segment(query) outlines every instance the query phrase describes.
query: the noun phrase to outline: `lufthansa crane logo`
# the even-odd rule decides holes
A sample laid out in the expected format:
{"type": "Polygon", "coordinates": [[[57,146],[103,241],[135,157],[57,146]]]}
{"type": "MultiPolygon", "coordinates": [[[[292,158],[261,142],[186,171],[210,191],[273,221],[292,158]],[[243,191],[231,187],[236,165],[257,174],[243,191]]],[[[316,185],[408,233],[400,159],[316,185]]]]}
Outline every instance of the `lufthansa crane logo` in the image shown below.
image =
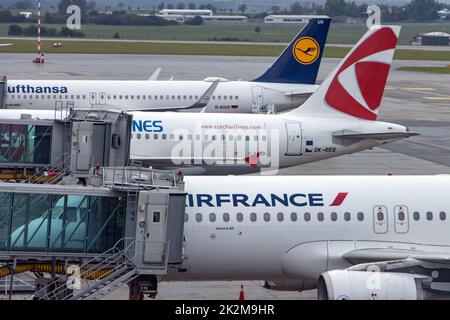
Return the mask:
{"type": "Polygon", "coordinates": [[[300,63],[306,65],[311,64],[315,62],[319,56],[320,52],[320,48],[318,42],[314,39],[310,37],[303,37],[296,41],[293,47],[293,54],[296,60],[300,63]]]}

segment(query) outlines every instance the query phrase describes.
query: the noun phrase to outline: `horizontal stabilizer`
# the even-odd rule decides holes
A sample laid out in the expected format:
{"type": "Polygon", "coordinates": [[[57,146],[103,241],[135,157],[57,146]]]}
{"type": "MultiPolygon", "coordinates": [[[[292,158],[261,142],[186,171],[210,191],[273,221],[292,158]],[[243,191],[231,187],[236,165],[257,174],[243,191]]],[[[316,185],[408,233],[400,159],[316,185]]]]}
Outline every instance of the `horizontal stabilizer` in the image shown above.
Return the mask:
{"type": "Polygon", "coordinates": [[[379,140],[383,141],[384,140],[389,140],[406,138],[418,135],[417,133],[412,132],[408,131],[404,132],[391,132],[369,133],[363,133],[350,130],[341,130],[343,131],[334,132],[332,137],[341,138],[359,140],[366,139],[379,140]]]}

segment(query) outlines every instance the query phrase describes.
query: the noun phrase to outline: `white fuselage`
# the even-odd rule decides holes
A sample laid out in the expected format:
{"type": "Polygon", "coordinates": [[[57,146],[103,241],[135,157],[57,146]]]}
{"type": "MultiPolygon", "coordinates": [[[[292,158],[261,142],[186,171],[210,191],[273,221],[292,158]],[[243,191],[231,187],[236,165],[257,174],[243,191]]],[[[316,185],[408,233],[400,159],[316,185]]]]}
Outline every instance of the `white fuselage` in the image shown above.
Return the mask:
{"type": "Polygon", "coordinates": [[[450,201],[447,195],[450,188],[450,176],[280,176],[274,177],[231,176],[227,177],[186,177],[186,190],[189,194],[186,208],[184,253],[183,272],[173,270],[167,280],[231,280],[296,279],[317,280],[321,272],[351,266],[341,256],[355,249],[374,248],[384,248],[450,253],[450,201]],[[339,194],[342,202],[336,201],[339,194]]]}
{"type": "MultiPolygon", "coordinates": [[[[350,117],[327,118],[321,117],[303,117],[291,114],[269,115],[242,114],[237,117],[230,114],[217,115],[208,113],[146,112],[131,112],[133,119],[131,145],[131,159],[142,161],[145,165],[157,168],[184,168],[185,174],[238,174],[275,170],[334,157],[359,151],[382,144],[387,140],[365,139],[345,141],[334,136],[334,132],[340,132],[344,130],[368,133],[403,133],[407,131],[405,127],[390,123],[362,120],[350,117]]],[[[41,119],[54,119],[56,112],[47,110],[1,110],[1,119],[20,119],[20,114],[28,114],[41,119]]]]}
{"type": "MultiPolygon", "coordinates": [[[[136,81],[62,80],[8,80],[5,107],[9,109],[50,109],[59,108],[94,109],[104,108],[122,110],[145,110],[188,107],[196,103],[211,85],[213,81],[136,81]]],[[[208,104],[204,109],[205,112],[226,112],[237,113],[266,112],[268,105],[273,105],[278,112],[299,106],[317,89],[316,85],[274,83],[264,83],[241,81],[224,81],[219,83],[208,104]]]]}

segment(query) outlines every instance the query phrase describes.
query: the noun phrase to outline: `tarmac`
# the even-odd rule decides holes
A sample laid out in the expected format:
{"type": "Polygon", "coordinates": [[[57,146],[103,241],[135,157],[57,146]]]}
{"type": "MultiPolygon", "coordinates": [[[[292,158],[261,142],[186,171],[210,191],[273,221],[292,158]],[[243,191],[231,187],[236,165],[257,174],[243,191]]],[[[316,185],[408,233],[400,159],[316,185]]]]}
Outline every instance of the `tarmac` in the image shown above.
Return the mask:
{"type": "MultiPolygon", "coordinates": [[[[362,175],[367,174],[381,175],[390,174],[399,175],[450,174],[450,75],[409,72],[395,70],[402,66],[450,66],[450,53],[448,61],[394,61],[392,66],[379,115],[379,120],[407,125],[411,131],[419,133],[420,135],[359,153],[280,170],[279,174],[303,175],[342,174],[362,175]]],[[[163,67],[159,80],[166,80],[173,76],[175,80],[200,80],[210,76],[218,76],[234,80],[250,80],[256,77],[271,65],[275,58],[257,57],[189,56],[133,55],[48,55],[45,65],[35,65],[31,62],[35,55],[28,54],[0,54],[0,73],[5,74],[11,79],[102,79],[147,80],[156,68],[163,67]]],[[[181,282],[161,283],[157,299],[238,299],[241,282],[181,282]]],[[[316,291],[296,292],[280,292],[263,289],[258,281],[243,281],[246,299],[316,299],[316,291]]],[[[340,59],[323,59],[318,78],[319,83],[335,67],[340,59]]],[[[105,297],[109,299],[127,299],[128,289],[124,287],[105,297]]]]}

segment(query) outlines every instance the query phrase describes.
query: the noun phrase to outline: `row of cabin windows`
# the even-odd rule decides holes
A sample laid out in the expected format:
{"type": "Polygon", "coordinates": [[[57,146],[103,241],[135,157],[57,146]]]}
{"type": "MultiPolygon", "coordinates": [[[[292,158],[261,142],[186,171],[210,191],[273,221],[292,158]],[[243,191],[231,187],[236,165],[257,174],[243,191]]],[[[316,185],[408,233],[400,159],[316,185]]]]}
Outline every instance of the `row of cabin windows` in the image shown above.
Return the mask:
{"type": "MultiPolygon", "coordinates": [[[[189,134],[185,135],[181,134],[180,135],[170,134],[169,136],[169,140],[174,141],[180,141],[185,139],[189,141],[194,139],[199,141],[202,135],[196,134],[194,138],[193,135],[189,134]]],[[[167,140],[167,134],[162,134],[160,135],[156,133],[152,134],[148,134],[148,133],[144,135],[140,133],[136,134],[136,139],[141,140],[144,136],[146,140],[152,139],[155,140],[161,139],[162,140],[167,140]]],[[[215,135],[203,135],[203,141],[214,141],[218,139],[225,141],[227,136],[223,135],[217,136],[215,135]]],[[[247,136],[236,135],[238,136],[229,135],[228,138],[229,141],[237,140],[238,141],[243,141],[241,140],[250,141],[252,136],[247,136]]],[[[254,141],[259,141],[259,136],[255,135],[253,138],[254,141]]],[[[264,136],[261,136],[261,141],[266,141],[268,137],[264,136]]],[[[133,135],[130,137],[133,138],[133,135]]]]}
{"type": "MultiPolygon", "coordinates": [[[[426,219],[429,221],[433,220],[433,212],[429,211],[424,215],[426,215],[426,219]]],[[[439,219],[442,221],[446,220],[446,212],[442,211],[440,212],[439,213],[439,219]]],[[[413,213],[413,219],[416,221],[420,220],[420,213],[416,211],[414,212],[413,213]]],[[[400,218],[399,219],[400,221],[400,218]]]]}
{"type": "MultiPolygon", "coordinates": [[[[175,95],[137,95],[107,95],[106,98],[108,100],[124,100],[163,100],[198,100],[200,96],[186,95],[181,96],[179,95],[175,96],[175,95]]],[[[88,96],[84,95],[53,95],[37,94],[35,95],[15,95],[7,96],[7,98],[16,99],[20,100],[21,99],[36,99],[58,99],[62,100],[63,98],[67,100],[69,99],[86,100],[88,96]]],[[[227,96],[217,96],[218,100],[238,100],[240,96],[227,96]]],[[[215,100],[216,96],[212,96],[212,99],[215,100]]],[[[95,99],[96,95],[91,98],[95,99]]],[[[101,99],[105,98],[101,95],[101,99]]]]}
{"type": "MultiPolygon", "coordinates": [[[[312,215],[308,212],[303,213],[303,220],[307,222],[311,221],[312,215]]],[[[325,214],[322,212],[317,212],[317,220],[321,222],[325,220],[325,214]]],[[[335,211],[330,214],[330,221],[338,221],[338,215],[335,211]]],[[[280,222],[284,221],[284,213],[280,212],[276,214],[276,219],[280,222]]],[[[230,213],[223,213],[222,219],[225,223],[230,221],[230,213]]],[[[345,212],[343,216],[344,221],[351,221],[351,212],[345,212]]],[[[271,215],[267,212],[263,214],[263,220],[267,222],[271,221],[271,215]]],[[[298,215],[293,211],[290,215],[290,220],[294,222],[298,220],[298,215]]],[[[407,218],[404,212],[398,212],[398,220],[403,221],[407,218]]],[[[200,212],[195,215],[195,219],[198,223],[203,221],[203,216],[200,212]]],[[[236,213],[236,221],[241,222],[244,220],[244,215],[241,213],[236,213]]],[[[364,212],[358,212],[356,216],[358,221],[364,221],[364,212]]],[[[216,222],[216,213],[209,213],[209,222],[216,222]]],[[[433,213],[429,210],[426,214],[426,219],[429,221],[433,220],[433,213]]],[[[377,220],[382,221],[384,220],[384,212],[377,212],[377,220]]],[[[250,221],[254,222],[257,221],[257,213],[250,213],[250,221]]],[[[439,213],[439,217],[442,221],[446,220],[446,212],[442,211],[439,213]]],[[[416,221],[420,220],[420,213],[416,211],[413,214],[413,219],[416,221]]],[[[188,214],[185,214],[185,221],[187,222],[189,218],[188,214]]]]}
{"type": "MultiPolygon", "coordinates": [[[[290,221],[294,222],[298,220],[298,215],[295,211],[289,214],[290,221]]],[[[303,213],[303,220],[307,222],[311,221],[312,214],[308,212],[303,213]]],[[[280,222],[284,221],[285,217],[284,213],[280,212],[276,214],[276,220],[280,222]]],[[[222,219],[225,223],[230,221],[230,213],[222,213],[222,219]]],[[[345,212],[343,216],[345,222],[351,221],[351,212],[345,212]]],[[[195,219],[198,223],[203,221],[203,214],[199,213],[195,213],[195,219]]],[[[267,212],[263,214],[263,220],[268,223],[271,219],[271,214],[267,212]]],[[[317,214],[317,220],[321,222],[325,220],[325,215],[322,211],[317,214]]],[[[338,221],[338,215],[335,211],[330,214],[330,221],[338,221]]],[[[241,213],[236,213],[236,221],[241,223],[244,219],[244,215],[241,213]]],[[[250,213],[249,219],[252,223],[257,221],[257,213],[250,213]]],[[[209,221],[214,222],[218,219],[215,213],[209,213],[209,221]]],[[[356,216],[358,221],[364,221],[364,212],[358,212],[356,216]]],[[[189,221],[189,215],[185,213],[185,222],[189,221]]]]}

